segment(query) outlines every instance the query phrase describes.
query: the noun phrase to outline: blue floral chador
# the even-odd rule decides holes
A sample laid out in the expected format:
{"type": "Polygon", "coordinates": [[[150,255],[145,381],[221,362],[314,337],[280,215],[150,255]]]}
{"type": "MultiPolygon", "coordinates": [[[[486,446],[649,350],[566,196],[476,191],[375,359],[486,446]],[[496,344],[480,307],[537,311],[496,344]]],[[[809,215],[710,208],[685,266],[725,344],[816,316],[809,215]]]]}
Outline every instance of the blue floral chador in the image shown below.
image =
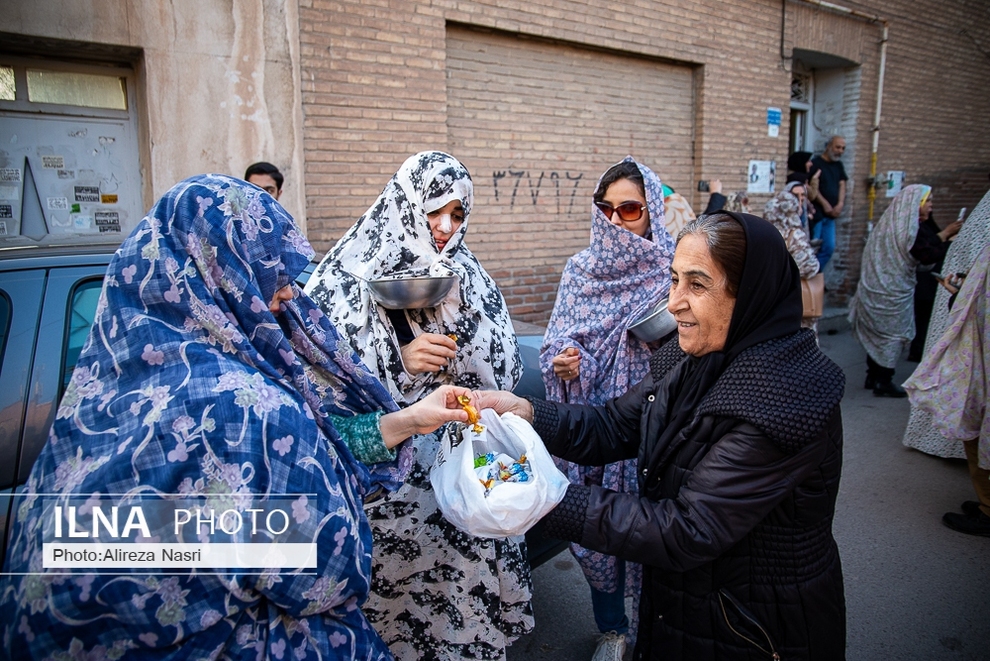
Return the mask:
{"type": "Polygon", "coordinates": [[[356,460],[331,423],[331,417],[398,410],[393,400],[336,333],[321,311],[300,290],[274,314],[268,309],[276,292],[294,282],[314,253],[292,218],[267,193],[245,182],[220,175],[202,175],[173,186],[119,248],[109,265],[93,326],[56,413],[50,436],[16,505],[5,576],[0,577],[0,655],[46,659],[391,659],[390,653],[361,612],[370,584],[372,535],[362,507],[366,495],[381,488],[396,489],[411,460],[411,449],[403,446],[394,461],[369,468],[356,460]],[[99,499],[106,493],[119,499],[180,494],[232,509],[277,498],[290,498],[291,526],[309,531],[317,550],[316,570],[252,572],[235,568],[147,572],[138,567],[86,573],[43,569],[42,543],[51,532],[53,506],[72,499],[99,499]]]}

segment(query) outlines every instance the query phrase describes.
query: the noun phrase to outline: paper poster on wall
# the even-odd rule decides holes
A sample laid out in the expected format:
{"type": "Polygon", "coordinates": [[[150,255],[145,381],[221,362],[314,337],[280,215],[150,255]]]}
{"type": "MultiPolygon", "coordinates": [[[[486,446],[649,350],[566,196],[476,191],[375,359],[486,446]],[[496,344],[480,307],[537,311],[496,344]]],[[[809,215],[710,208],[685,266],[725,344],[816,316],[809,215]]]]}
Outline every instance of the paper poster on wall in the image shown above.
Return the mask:
{"type": "Polygon", "coordinates": [[[897,195],[902,190],[905,175],[905,171],[887,171],[887,184],[885,196],[889,198],[897,195]]]}
{"type": "Polygon", "coordinates": [[[127,120],[118,119],[41,115],[26,116],[0,112],[0,144],[4,145],[6,160],[0,168],[0,222],[4,223],[0,245],[10,245],[24,240],[74,243],[80,239],[105,240],[111,236],[114,240],[127,234],[143,217],[140,194],[141,183],[134,130],[127,120]],[[41,203],[33,206],[24,204],[24,199],[36,199],[41,203]]]}
{"type": "Polygon", "coordinates": [[[769,161],[749,160],[749,171],[747,189],[747,193],[770,193],[774,192],[775,174],[775,161],[769,161]]]}

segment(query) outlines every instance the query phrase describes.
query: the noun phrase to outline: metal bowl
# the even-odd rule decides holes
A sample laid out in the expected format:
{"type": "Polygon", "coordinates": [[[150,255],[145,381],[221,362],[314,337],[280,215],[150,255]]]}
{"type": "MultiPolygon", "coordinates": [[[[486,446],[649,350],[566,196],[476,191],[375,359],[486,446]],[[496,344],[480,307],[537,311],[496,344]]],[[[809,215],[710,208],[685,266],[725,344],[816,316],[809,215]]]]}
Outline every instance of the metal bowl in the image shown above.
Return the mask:
{"type": "Polygon", "coordinates": [[[652,342],[662,338],[677,328],[677,322],[667,308],[668,300],[664,299],[657,304],[651,312],[637,320],[629,327],[629,331],[640,340],[647,342],[652,342]]]}
{"type": "Polygon", "coordinates": [[[428,308],[437,306],[448,294],[457,279],[456,275],[443,276],[392,277],[368,281],[372,296],[377,303],[386,308],[395,310],[428,308]]]}

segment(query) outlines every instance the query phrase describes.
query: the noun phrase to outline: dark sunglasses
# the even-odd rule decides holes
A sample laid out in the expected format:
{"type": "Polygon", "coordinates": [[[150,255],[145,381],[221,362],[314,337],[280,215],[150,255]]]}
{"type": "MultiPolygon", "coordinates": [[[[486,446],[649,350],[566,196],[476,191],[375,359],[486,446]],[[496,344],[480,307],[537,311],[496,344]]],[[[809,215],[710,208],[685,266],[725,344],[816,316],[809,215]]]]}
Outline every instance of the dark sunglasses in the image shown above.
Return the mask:
{"type": "Polygon", "coordinates": [[[602,201],[593,204],[604,213],[607,219],[611,220],[613,213],[618,212],[619,216],[622,221],[629,222],[641,219],[647,206],[636,201],[627,201],[622,203],[615,207],[606,202],[602,201]]]}

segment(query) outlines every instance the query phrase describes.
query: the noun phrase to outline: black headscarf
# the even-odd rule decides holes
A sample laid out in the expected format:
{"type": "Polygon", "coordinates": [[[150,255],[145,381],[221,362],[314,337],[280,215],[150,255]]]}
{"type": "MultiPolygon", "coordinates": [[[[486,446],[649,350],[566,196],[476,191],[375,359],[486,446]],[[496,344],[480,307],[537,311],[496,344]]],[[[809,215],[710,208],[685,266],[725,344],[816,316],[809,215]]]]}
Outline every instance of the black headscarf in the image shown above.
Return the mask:
{"type": "Polygon", "coordinates": [[[754,215],[731,212],[724,212],[742,225],[746,235],[746,258],[724,351],[730,361],[745,349],[761,342],[799,331],[803,309],[799,271],[778,230],[764,219],[754,215]]]}
{"type": "Polygon", "coordinates": [[[788,158],[787,163],[787,167],[789,171],[793,171],[805,173],[807,172],[807,163],[812,157],[812,152],[799,151],[791,154],[788,158]]]}
{"type": "Polygon", "coordinates": [[[666,426],[657,444],[648,452],[652,454],[662,452],[679,432],[691,421],[701,402],[724,371],[741,352],[757,344],[798,332],[803,311],[799,271],[778,230],[764,219],[748,214],[721,211],[742,225],[746,238],[745,261],[725,345],[722,350],[697,357],[689,356],[668,372],[660,386],[666,390],[666,426]]]}

